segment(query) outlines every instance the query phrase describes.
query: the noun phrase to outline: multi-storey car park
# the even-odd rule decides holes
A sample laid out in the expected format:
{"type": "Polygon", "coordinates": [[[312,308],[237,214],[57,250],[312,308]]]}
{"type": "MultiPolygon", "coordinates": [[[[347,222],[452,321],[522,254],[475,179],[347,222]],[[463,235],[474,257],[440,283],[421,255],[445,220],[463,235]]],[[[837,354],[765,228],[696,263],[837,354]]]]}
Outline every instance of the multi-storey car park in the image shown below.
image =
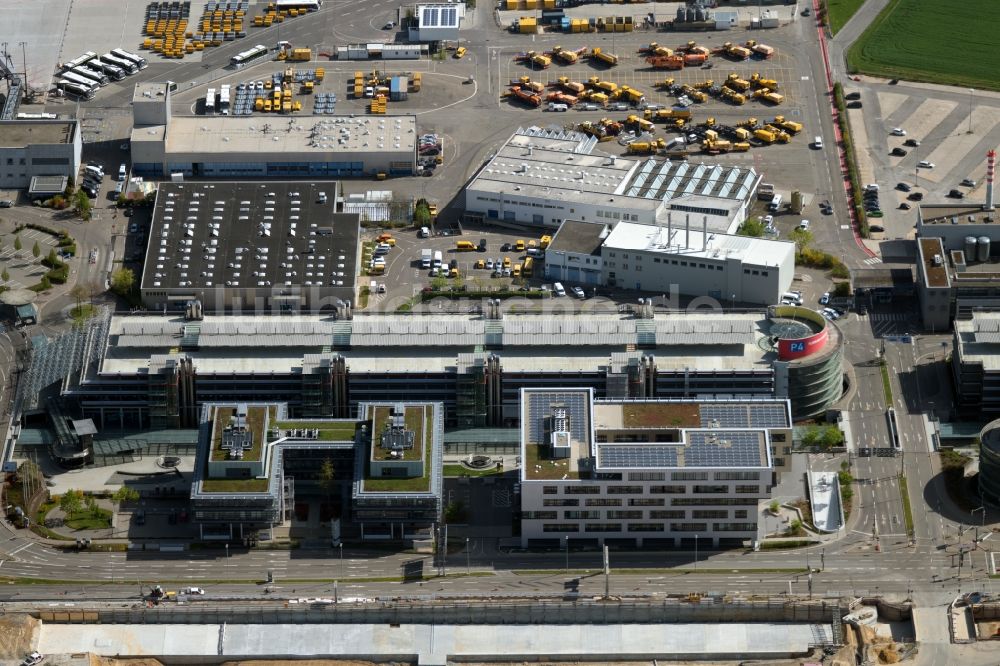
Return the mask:
{"type": "Polygon", "coordinates": [[[770,495],[776,456],[786,454],[793,438],[788,400],[747,400],[719,401],[595,399],[593,389],[522,389],[521,410],[521,536],[525,547],[639,546],[690,546],[696,538],[714,546],[738,545],[757,538],[758,503],[770,495]]]}
{"type": "Polygon", "coordinates": [[[353,300],[358,266],[359,215],[337,212],[337,182],[243,182],[239,183],[161,183],[157,194],[140,291],[145,307],[155,310],[183,310],[188,302],[196,299],[208,311],[319,312],[353,300]]]}

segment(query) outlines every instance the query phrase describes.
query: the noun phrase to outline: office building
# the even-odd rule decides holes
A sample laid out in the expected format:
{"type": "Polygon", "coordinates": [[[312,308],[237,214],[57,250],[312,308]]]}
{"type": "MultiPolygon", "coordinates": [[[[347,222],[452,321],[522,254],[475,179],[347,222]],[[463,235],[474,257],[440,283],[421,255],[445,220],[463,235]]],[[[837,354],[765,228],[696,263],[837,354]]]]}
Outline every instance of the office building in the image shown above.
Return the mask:
{"type": "Polygon", "coordinates": [[[421,4],[416,6],[413,12],[413,18],[409,25],[408,38],[410,42],[440,42],[444,41],[455,42],[459,41],[459,32],[465,13],[466,6],[464,2],[455,3],[421,4]]]}
{"type": "Polygon", "coordinates": [[[258,531],[289,523],[306,507],[319,511],[320,522],[331,522],[330,540],[336,541],[342,536],[365,541],[412,541],[432,539],[432,526],[441,519],[442,427],[440,405],[429,403],[361,403],[357,419],[289,419],[284,403],[245,403],[206,403],[202,408],[199,429],[200,435],[191,495],[193,517],[202,540],[243,541],[253,539],[258,531]],[[333,478],[323,478],[324,463],[333,471],[333,478]]]}
{"type": "Polygon", "coordinates": [[[81,166],[82,138],[79,123],[75,120],[20,120],[0,121],[0,189],[28,189],[34,177],[53,176],[76,180],[81,166]]]}
{"type": "Polygon", "coordinates": [[[189,302],[198,301],[205,312],[318,312],[333,309],[343,303],[354,303],[356,276],[359,272],[358,241],[360,219],[357,214],[336,212],[338,183],[272,182],[231,182],[223,183],[161,183],[157,194],[140,291],[144,305],[151,310],[184,310],[189,302]]]}
{"type": "Polygon", "coordinates": [[[703,546],[740,546],[757,540],[758,505],[769,498],[774,479],[775,449],[783,453],[790,447],[792,438],[790,406],[786,400],[718,401],[596,399],[590,389],[522,389],[520,429],[523,465],[521,471],[522,544],[526,547],[576,548],[609,545],[629,547],[691,546],[697,538],[703,546]]]}
{"type": "Polygon", "coordinates": [[[705,219],[711,233],[733,233],[746,218],[761,178],[753,168],[715,165],[662,159],[617,157],[597,152],[598,139],[578,132],[530,127],[519,128],[473,178],[465,190],[465,215],[467,219],[515,223],[553,229],[568,220],[614,224],[620,221],[666,226],[669,212],[677,223],[688,213],[700,223],[705,219]]]}
{"type": "Polygon", "coordinates": [[[171,116],[169,109],[171,94],[167,84],[138,84],[134,95],[133,126],[131,137],[133,174],[167,178],[175,175],[198,178],[300,178],[318,179],[343,177],[411,175],[415,172],[417,137],[415,116],[227,116],[171,116]],[[159,87],[159,92],[153,95],[149,89],[159,87]]]}

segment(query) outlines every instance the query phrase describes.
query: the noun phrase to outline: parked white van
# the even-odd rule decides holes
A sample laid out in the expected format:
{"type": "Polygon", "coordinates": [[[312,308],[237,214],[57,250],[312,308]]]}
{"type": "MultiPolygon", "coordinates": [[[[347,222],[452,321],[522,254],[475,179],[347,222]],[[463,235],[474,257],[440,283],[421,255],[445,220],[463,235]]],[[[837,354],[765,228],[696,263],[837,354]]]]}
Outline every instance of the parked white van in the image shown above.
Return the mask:
{"type": "Polygon", "coordinates": [[[560,282],[555,282],[553,285],[553,290],[554,296],[559,297],[566,296],[566,292],[563,286],[560,282]]]}

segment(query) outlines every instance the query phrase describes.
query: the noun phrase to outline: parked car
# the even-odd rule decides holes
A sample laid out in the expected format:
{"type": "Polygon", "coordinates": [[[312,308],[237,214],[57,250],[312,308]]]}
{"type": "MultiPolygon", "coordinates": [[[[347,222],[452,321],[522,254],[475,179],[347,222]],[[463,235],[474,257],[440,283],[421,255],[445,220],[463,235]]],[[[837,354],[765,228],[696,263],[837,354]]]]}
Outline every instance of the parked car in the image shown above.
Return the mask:
{"type": "Polygon", "coordinates": [[[188,587],[183,589],[182,587],[181,594],[192,595],[205,595],[205,589],[198,587],[188,587]]]}
{"type": "MultiPolygon", "coordinates": [[[[960,185],[968,187],[976,187],[976,181],[970,178],[966,178],[961,181],[960,185]]],[[[2,205],[2,202],[0,202],[0,205],[2,205]]]]}
{"type": "Polygon", "coordinates": [[[385,30],[389,30],[394,29],[396,25],[394,21],[390,21],[385,24],[381,27],[385,30]]]}
{"type": "Polygon", "coordinates": [[[829,303],[831,295],[830,292],[826,292],[820,297],[819,302],[822,305],[826,305],[829,303]]]}
{"type": "Polygon", "coordinates": [[[921,201],[924,196],[922,192],[913,192],[908,195],[907,199],[914,201],[921,201]]]}
{"type": "Polygon", "coordinates": [[[899,206],[900,211],[901,210],[910,210],[911,208],[910,204],[906,202],[901,202],[899,206]]]}
{"type": "Polygon", "coordinates": [[[907,155],[907,151],[900,147],[896,147],[891,150],[891,155],[898,156],[902,157],[907,155]]]}
{"type": "Polygon", "coordinates": [[[463,58],[466,55],[467,51],[466,47],[459,47],[454,54],[454,58],[459,59],[463,58]]]}
{"type": "Polygon", "coordinates": [[[0,208],[10,208],[14,205],[12,200],[0,200],[0,208]]]}
{"type": "Polygon", "coordinates": [[[890,134],[893,136],[906,136],[906,131],[901,128],[896,127],[891,130],[890,134]]]}
{"type": "Polygon", "coordinates": [[[45,657],[40,652],[34,651],[25,656],[21,666],[34,666],[38,664],[43,661],[45,657]]]}
{"type": "Polygon", "coordinates": [[[935,167],[935,164],[929,161],[925,160],[921,160],[918,164],[917,166],[921,168],[926,168],[931,169],[935,167]]]}
{"type": "Polygon", "coordinates": [[[861,101],[852,101],[847,103],[846,107],[849,109],[858,109],[863,108],[863,105],[861,101]]]}
{"type": "Polygon", "coordinates": [[[905,192],[910,192],[912,188],[909,184],[902,182],[898,182],[895,189],[905,192]]]}
{"type": "Polygon", "coordinates": [[[904,141],[904,145],[910,147],[918,147],[921,145],[919,140],[912,138],[910,138],[904,141]]]}
{"type": "Polygon", "coordinates": [[[870,225],[869,227],[869,231],[873,233],[884,233],[884,227],[883,227],[879,225],[870,225]]]}
{"type": "Polygon", "coordinates": [[[584,291],[581,287],[577,286],[573,286],[572,289],[573,294],[580,300],[587,299],[584,291]]]}
{"type": "Polygon", "coordinates": [[[957,189],[951,189],[947,195],[949,198],[953,198],[960,199],[964,198],[964,193],[957,189]]]}
{"type": "Polygon", "coordinates": [[[845,94],[845,99],[850,100],[857,100],[861,98],[861,93],[857,91],[856,91],[845,94]]]}
{"type": "Polygon", "coordinates": [[[132,233],[136,233],[138,230],[138,226],[136,223],[132,223],[129,227],[129,232],[132,233]]]}
{"type": "Polygon", "coordinates": [[[810,221],[806,219],[802,219],[804,220],[801,220],[798,226],[799,229],[808,230],[810,226],[810,221]]]}

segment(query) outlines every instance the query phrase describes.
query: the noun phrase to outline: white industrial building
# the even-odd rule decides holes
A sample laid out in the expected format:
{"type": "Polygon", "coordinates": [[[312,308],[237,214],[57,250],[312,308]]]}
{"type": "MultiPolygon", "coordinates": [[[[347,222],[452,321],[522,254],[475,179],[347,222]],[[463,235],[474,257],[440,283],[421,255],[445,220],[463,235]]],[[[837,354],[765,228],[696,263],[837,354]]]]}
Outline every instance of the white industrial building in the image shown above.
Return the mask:
{"type": "Polygon", "coordinates": [[[600,285],[644,291],[669,293],[674,289],[684,295],[713,297],[728,305],[736,303],[774,304],[789,290],[794,276],[794,243],[732,235],[709,231],[706,216],[680,215],[669,213],[666,226],[653,226],[628,222],[614,224],[570,221],[563,223],[546,250],[545,274],[548,279],[590,286],[600,285]]]}
{"type": "Polygon", "coordinates": [[[409,29],[409,41],[414,42],[458,41],[460,26],[465,14],[465,2],[460,3],[417,5],[414,12],[413,19],[409,29]]]}
{"type": "Polygon", "coordinates": [[[373,176],[383,173],[389,176],[413,175],[416,165],[416,116],[304,116],[272,118],[249,116],[200,116],[170,117],[170,88],[164,83],[137,84],[133,100],[134,126],[131,135],[133,171],[137,175],[167,177],[176,174],[198,178],[247,178],[288,177],[301,179],[373,176]]]}
{"type": "Polygon", "coordinates": [[[578,132],[531,127],[519,128],[476,175],[465,191],[466,217],[474,220],[501,221],[554,229],[567,220],[615,223],[623,220],[648,225],[667,224],[667,214],[689,213],[708,220],[709,232],[732,234],[745,219],[761,178],[755,170],[747,167],[715,165],[647,158],[638,159],[612,156],[595,151],[598,140],[578,132]]]}
{"type": "Polygon", "coordinates": [[[703,546],[733,546],[757,539],[758,503],[767,500],[774,480],[775,461],[792,442],[791,415],[787,400],[684,401],[680,400],[595,399],[592,389],[525,388],[521,390],[521,536],[524,547],[589,547],[607,544],[641,547],[690,545],[697,538],[703,546]]]}
{"type": "Polygon", "coordinates": [[[0,121],[0,189],[27,189],[34,176],[60,176],[75,179],[80,169],[82,149],[82,139],[79,125],[76,120],[22,120],[0,121]]]}

